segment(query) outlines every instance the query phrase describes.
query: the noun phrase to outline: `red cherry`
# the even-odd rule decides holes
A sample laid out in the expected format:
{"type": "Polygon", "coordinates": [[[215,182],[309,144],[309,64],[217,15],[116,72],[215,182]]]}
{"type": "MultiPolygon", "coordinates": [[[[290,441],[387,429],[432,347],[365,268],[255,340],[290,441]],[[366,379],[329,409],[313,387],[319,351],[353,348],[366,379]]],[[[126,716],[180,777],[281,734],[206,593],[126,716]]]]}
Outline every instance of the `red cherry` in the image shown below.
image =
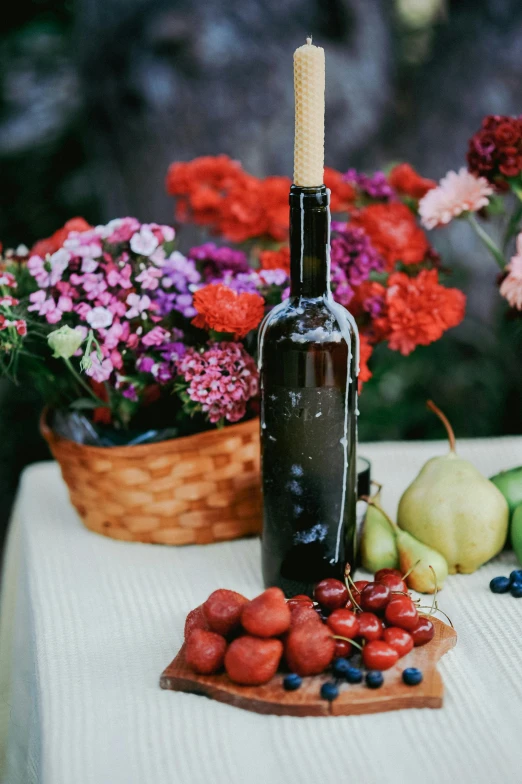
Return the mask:
{"type": "Polygon", "coordinates": [[[365,586],[369,584],[369,580],[356,580],[358,581],[354,581],[352,588],[352,592],[355,596],[356,599],[358,599],[361,593],[365,586]]]}
{"type": "Polygon", "coordinates": [[[383,576],[388,575],[393,575],[401,579],[402,579],[402,574],[398,569],[388,568],[384,568],[377,571],[374,576],[374,581],[379,582],[383,576]]]}
{"type": "Polygon", "coordinates": [[[381,639],[383,634],[383,627],[380,619],[375,614],[368,612],[363,612],[358,615],[359,627],[359,636],[368,641],[372,641],[381,639]]]}
{"type": "Polygon", "coordinates": [[[352,610],[353,610],[354,606],[352,601],[349,598],[345,606],[345,609],[352,610]]]}
{"type": "Polygon", "coordinates": [[[352,646],[350,642],[343,640],[335,640],[335,645],[334,658],[338,658],[345,657],[349,656],[352,650],[352,646]]]}
{"type": "Polygon", "coordinates": [[[400,575],[390,574],[385,574],[379,578],[378,583],[385,585],[393,592],[402,592],[407,593],[408,591],[407,585],[400,575]]]}
{"type": "Polygon", "coordinates": [[[399,659],[399,654],[395,649],[385,642],[381,640],[374,640],[365,645],[362,652],[362,657],[365,667],[371,670],[386,670],[392,667],[399,659]]]}
{"type": "Polygon", "coordinates": [[[297,595],[288,599],[287,603],[290,608],[291,609],[299,604],[313,608],[314,604],[311,598],[305,595],[301,594],[302,595],[297,595]]]}
{"type": "Polygon", "coordinates": [[[407,596],[399,596],[392,597],[386,607],[385,614],[386,621],[392,626],[397,626],[403,629],[410,631],[414,629],[418,622],[418,612],[412,600],[407,596]]]}
{"type": "Polygon", "coordinates": [[[349,598],[348,592],[346,586],[340,581],[334,578],[327,578],[318,583],[314,591],[314,597],[324,609],[331,611],[345,606],[349,598]]]}
{"type": "Polygon", "coordinates": [[[341,608],[333,611],[327,620],[327,624],[334,634],[352,639],[359,634],[359,621],[357,616],[351,611],[345,608],[341,608]]]}
{"type": "Polygon", "coordinates": [[[394,627],[384,629],[383,638],[386,643],[396,650],[400,658],[401,658],[410,652],[414,645],[412,634],[402,628],[394,627]]]}
{"type": "Polygon", "coordinates": [[[379,583],[374,583],[370,582],[362,590],[359,603],[364,611],[377,612],[384,609],[390,599],[391,593],[390,589],[386,585],[379,583]]]}
{"type": "Polygon", "coordinates": [[[420,616],[417,625],[411,630],[411,634],[415,646],[418,647],[423,645],[432,640],[435,632],[434,626],[432,622],[429,618],[420,616]]]}

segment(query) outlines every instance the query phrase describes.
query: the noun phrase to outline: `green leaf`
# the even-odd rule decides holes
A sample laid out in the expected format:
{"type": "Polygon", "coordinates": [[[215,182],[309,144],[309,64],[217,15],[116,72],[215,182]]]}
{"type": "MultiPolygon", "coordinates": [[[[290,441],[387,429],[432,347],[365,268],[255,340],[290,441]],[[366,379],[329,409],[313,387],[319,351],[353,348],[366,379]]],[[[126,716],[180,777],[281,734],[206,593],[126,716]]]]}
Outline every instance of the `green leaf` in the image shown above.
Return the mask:
{"type": "Polygon", "coordinates": [[[80,398],[70,403],[70,408],[74,410],[93,410],[102,406],[102,403],[96,403],[95,401],[88,398],[80,398]]]}

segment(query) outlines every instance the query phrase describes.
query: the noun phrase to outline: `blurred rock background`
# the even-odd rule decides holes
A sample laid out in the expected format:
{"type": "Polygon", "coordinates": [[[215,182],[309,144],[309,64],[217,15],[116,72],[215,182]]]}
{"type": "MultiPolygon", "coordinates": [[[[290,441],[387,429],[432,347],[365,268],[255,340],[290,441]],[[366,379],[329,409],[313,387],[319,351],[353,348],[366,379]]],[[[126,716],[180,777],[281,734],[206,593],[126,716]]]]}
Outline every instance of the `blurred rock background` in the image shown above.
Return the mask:
{"type": "MultiPolygon", "coordinates": [[[[522,108],[522,4],[517,0],[169,0],[18,0],[3,18],[0,33],[0,238],[6,247],[48,236],[74,214],[94,223],[130,213],[142,220],[172,221],[172,204],[162,186],[170,161],[224,152],[242,161],[246,169],[258,175],[291,173],[293,130],[292,52],[310,32],[327,51],[327,164],[343,170],[353,166],[370,172],[393,161],[408,160],[425,175],[438,179],[449,169],[463,166],[467,141],[486,113],[519,114],[522,108]]],[[[366,386],[361,402],[360,436],[362,440],[441,437],[440,426],[424,407],[427,396],[433,397],[451,418],[459,437],[522,433],[522,327],[504,322],[504,308],[495,286],[497,269],[463,224],[431,236],[453,273],[453,284],[464,288],[469,298],[467,321],[437,343],[406,358],[380,347],[373,359],[374,379],[366,386]]],[[[5,521],[20,468],[27,462],[47,455],[37,433],[38,402],[30,390],[14,389],[3,382],[0,386],[0,524],[5,521]]],[[[201,239],[185,232],[181,243],[201,239]]]]}

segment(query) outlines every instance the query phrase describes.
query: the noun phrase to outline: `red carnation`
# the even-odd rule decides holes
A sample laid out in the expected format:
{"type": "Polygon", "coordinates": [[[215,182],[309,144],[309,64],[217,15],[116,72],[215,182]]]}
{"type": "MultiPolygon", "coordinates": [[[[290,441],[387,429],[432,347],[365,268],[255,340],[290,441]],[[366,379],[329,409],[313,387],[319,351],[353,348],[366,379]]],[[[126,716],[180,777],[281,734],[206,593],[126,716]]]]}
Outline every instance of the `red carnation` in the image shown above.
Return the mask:
{"type": "Polygon", "coordinates": [[[468,167],[471,172],[484,177],[501,189],[506,189],[507,185],[504,179],[518,176],[522,170],[522,116],[514,117],[495,115],[488,115],[483,120],[481,129],[471,137],[469,141],[467,157],[468,167]]]}
{"type": "Polygon", "coordinates": [[[370,239],[373,246],[386,260],[388,269],[392,270],[396,263],[400,261],[406,265],[422,263],[429,249],[429,244],[425,234],[417,225],[414,215],[406,205],[398,202],[391,202],[386,204],[375,204],[368,206],[352,217],[350,225],[357,226],[363,229],[370,239]]]}
{"type": "Polygon", "coordinates": [[[248,332],[257,327],[264,315],[264,300],[259,294],[244,292],[239,294],[234,290],[223,284],[210,284],[195,292],[193,301],[194,307],[199,312],[192,322],[196,327],[213,330],[217,332],[232,333],[236,339],[244,337],[248,332]]]}
{"type": "Polygon", "coordinates": [[[31,251],[31,255],[37,255],[43,258],[48,254],[52,254],[62,247],[70,232],[74,231],[81,232],[86,231],[93,227],[81,217],[76,217],[66,222],[62,228],[58,230],[50,237],[36,242],[31,251]]]}
{"type": "Polygon", "coordinates": [[[388,176],[388,181],[390,185],[398,193],[416,199],[420,199],[430,190],[436,187],[436,182],[430,179],[425,178],[418,174],[410,164],[406,163],[401,163],[394,167],[390,172],[388,176]]]}

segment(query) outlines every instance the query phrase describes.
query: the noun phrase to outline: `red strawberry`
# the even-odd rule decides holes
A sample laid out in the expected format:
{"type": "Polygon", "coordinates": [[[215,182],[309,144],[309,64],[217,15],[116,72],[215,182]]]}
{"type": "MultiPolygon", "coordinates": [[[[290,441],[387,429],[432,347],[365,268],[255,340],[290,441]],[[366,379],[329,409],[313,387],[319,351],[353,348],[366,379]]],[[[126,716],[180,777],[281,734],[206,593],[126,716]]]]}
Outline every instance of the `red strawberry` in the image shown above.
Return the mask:
{"type": "Polygon", "coordinates": [[[241,617],[242,626],[250,635],[261,637],[274,637],[284,633],[290,627],[291,611],[285,599],[283,591],[276,587],[270,587],[260,595],[243,606],[241,617]]]}
{"type": "Polygon", "coordinates": [[[291,624],[290,628],[301,625],[301,624],[309,621],[316,622],[320,624],[322,623],[320,616],[314,608],[308,606],[303,603],[300,603],[291,608],[291,624]]]}
{"type": "Polygon", "coordinates": [[[191,632],[196,629],[210,630],[205,616],[202,604],[189,612],[186,618],[184,630],[184,639],[187,640],[191,632]]]}
{"type": "Polygon", "coordinates": [[[242,685],[260,685],[269,681],[276,673],[283,651],[283,645],[281,641],[276,639],[264,639],[248,636],[242,636],[233,641],[228,648],[225,657],[225,668],[231,680],[242,685]]]}
{"type": "Polygon", "coordinates": [[[313,607],[314,605],[313,601],[307,595],[301,594],[290,598],[286,601],[291,610],[296,604],[305,604],[306,606],[313,607]]]}
{"type": "Polygon", "coordinates": [[[196,673],[209,675],[216,672],[222,667],[225,655],[227,644],[225,638],[216,633],[202,629],[196,628],[190,633],[185,646],[185,658],[187,663],[196,673]]]}
{"type": "Polygon", "coordinates": [[[244,605],[248,600],[240,594],[230,590],[224,589],[218,589],[211,594],[203,605],[204,614],[211,630],[220,634],[225,635],[229,633],[239,624],[242,610],[244,605]]]}
{"type": "Polygon", "coordinates": [[[335,649],[335,642],[329,629],[323,624],[312,621],[298,626],[291,629],[286,639],[285,652],[287,663],[291,671],[295,672],[302,676],[318,674],[324,671],[330,663],[334,655],[335,649]]]}

